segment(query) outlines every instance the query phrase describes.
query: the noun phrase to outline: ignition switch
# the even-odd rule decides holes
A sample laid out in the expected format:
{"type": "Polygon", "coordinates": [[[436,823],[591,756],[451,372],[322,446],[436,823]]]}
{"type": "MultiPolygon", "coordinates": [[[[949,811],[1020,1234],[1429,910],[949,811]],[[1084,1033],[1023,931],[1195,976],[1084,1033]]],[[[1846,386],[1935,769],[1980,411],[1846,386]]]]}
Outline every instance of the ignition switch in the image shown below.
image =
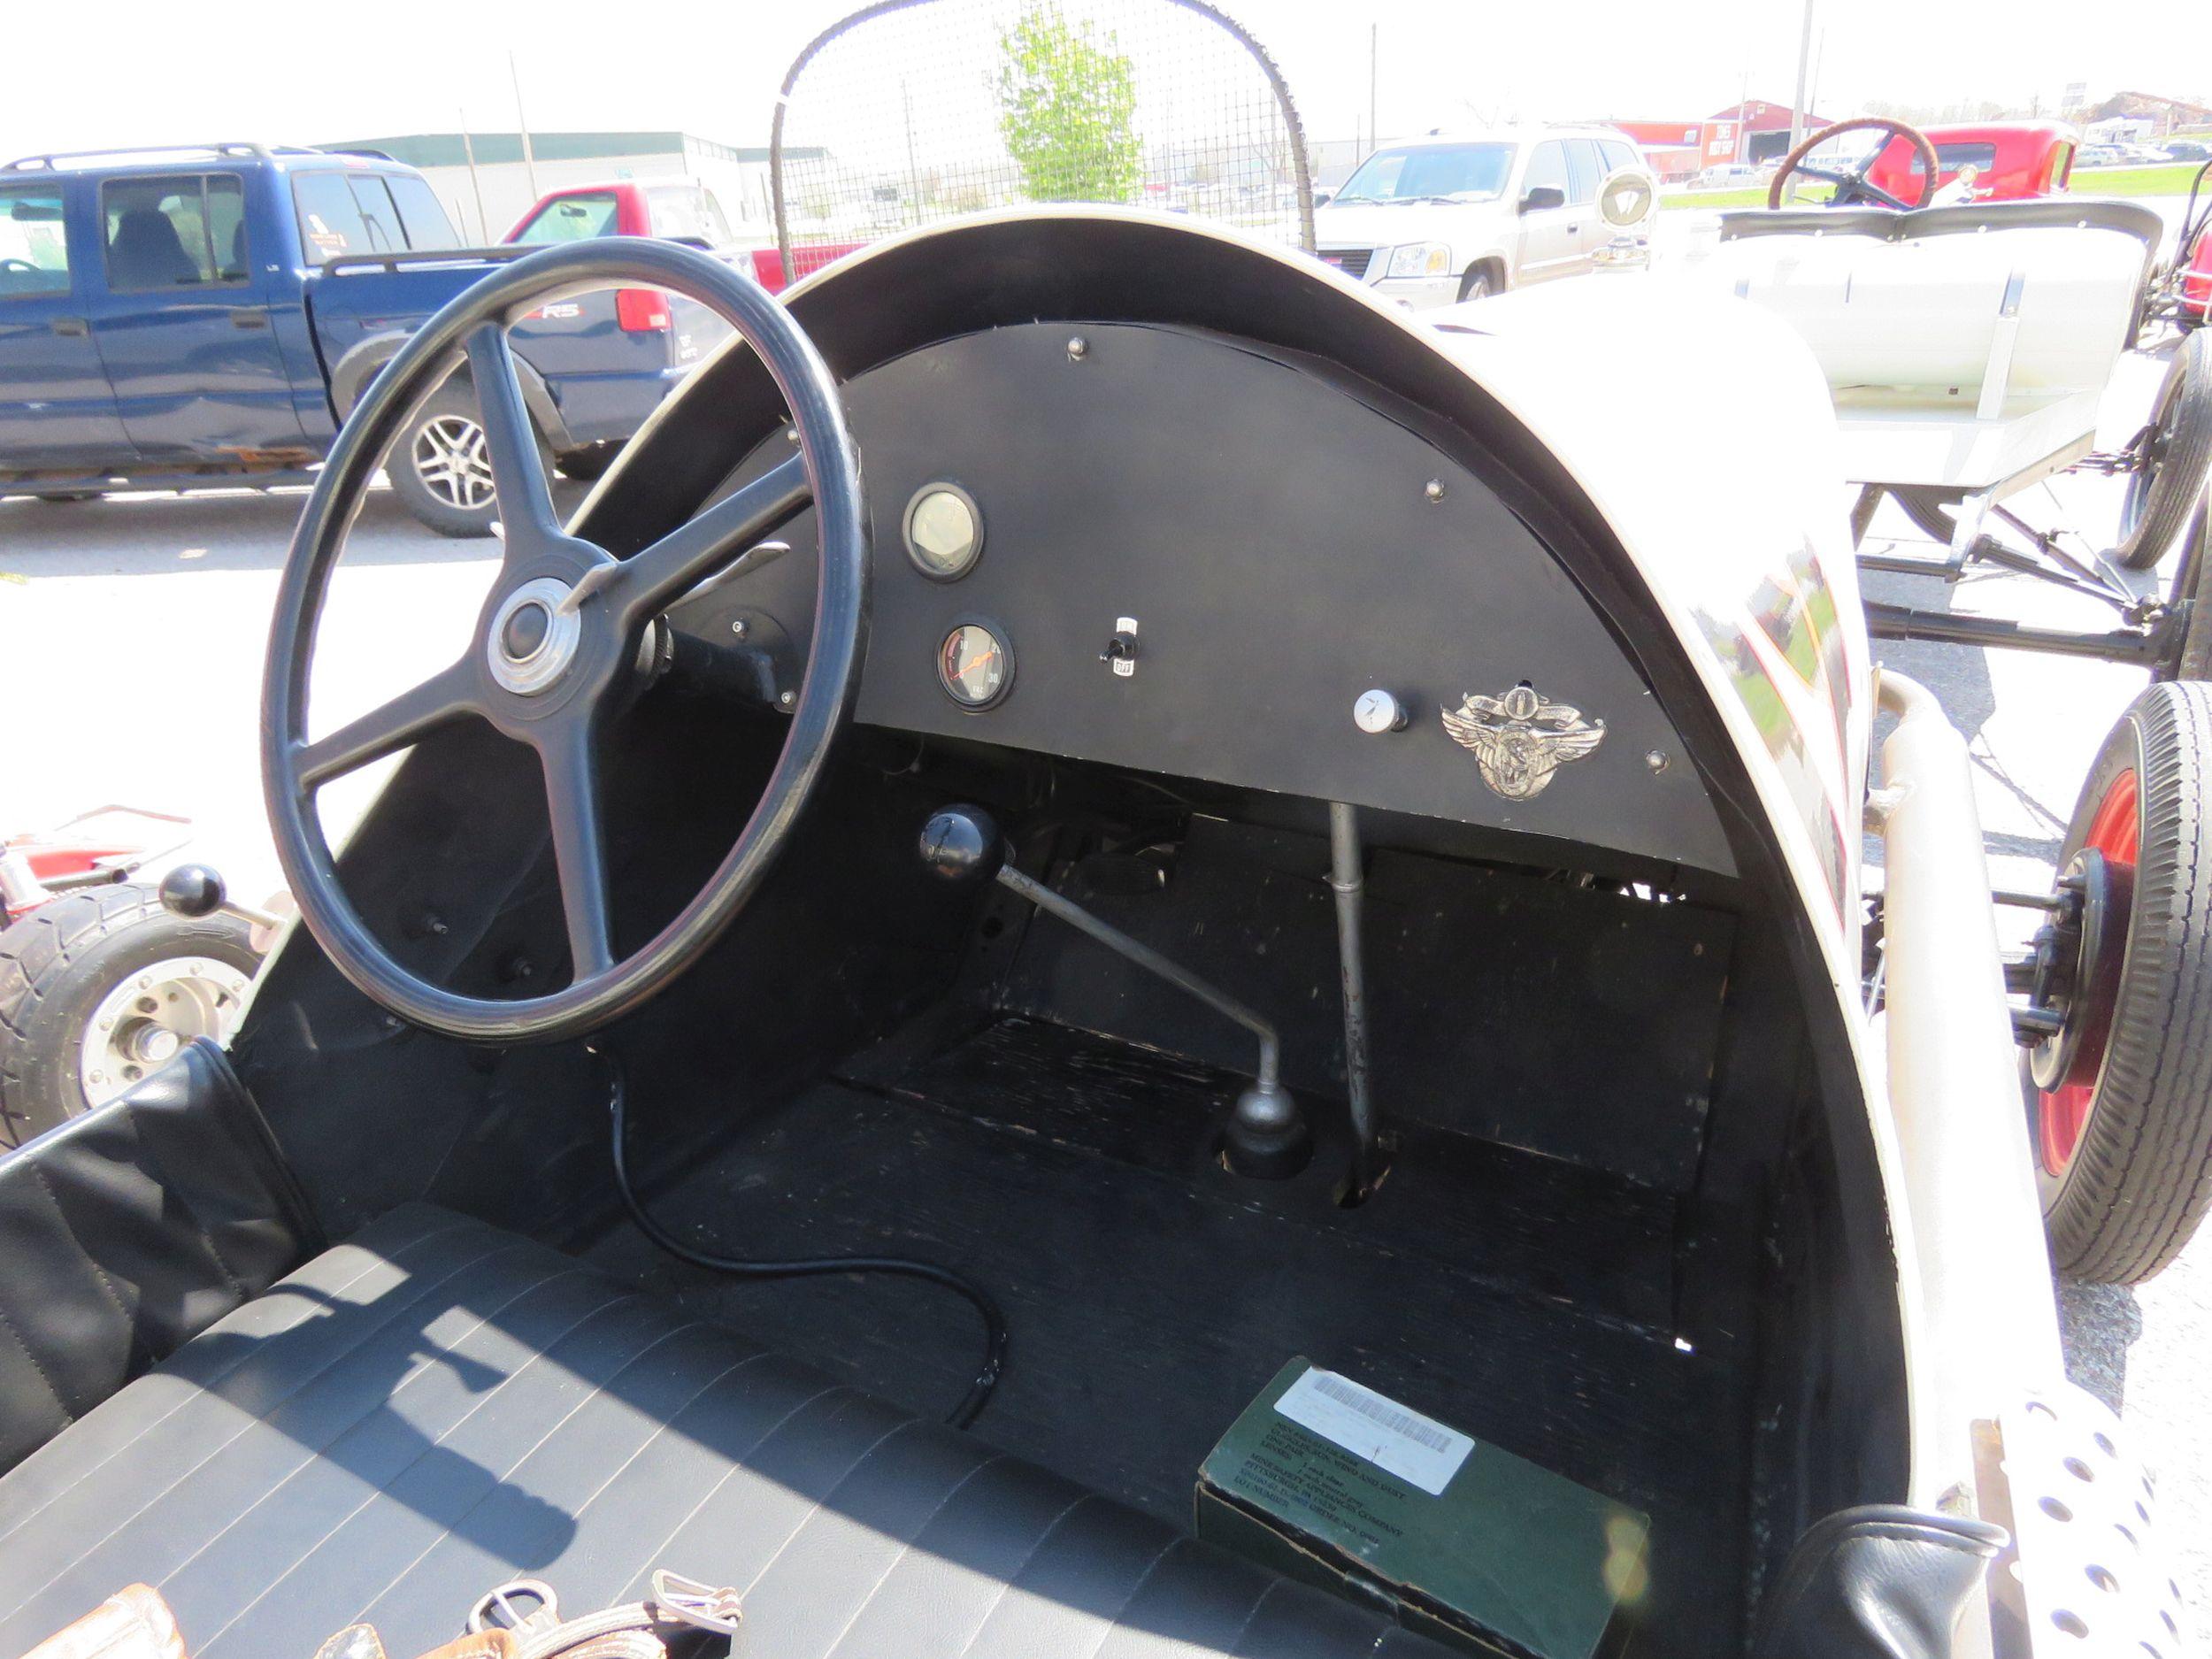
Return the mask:
{"type": "Polygon", "coordinates": [[[1136,618],[1130,617],[1117,618],[1115,632],[1102,652],[1100,660],[1108,664],[1117,677],[1133,676],[1140,650],[1138,638],[1139,625],[1136,618]]]}

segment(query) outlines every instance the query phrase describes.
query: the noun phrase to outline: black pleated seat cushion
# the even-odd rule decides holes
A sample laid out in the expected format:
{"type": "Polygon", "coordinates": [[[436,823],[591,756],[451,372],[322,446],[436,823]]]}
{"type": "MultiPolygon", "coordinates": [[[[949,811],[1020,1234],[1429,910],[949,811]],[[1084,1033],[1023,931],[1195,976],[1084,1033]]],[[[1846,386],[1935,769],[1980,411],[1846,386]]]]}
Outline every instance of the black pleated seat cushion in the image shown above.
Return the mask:
{"type": "Polygon", "coordinates": [[[305,1659],[329,1633],[365,1618],[397,1659],[449,1640],[478,1595],[522,1573],[546,1578],[572,1613],[638,1598],[657,1565],[744,1592],[743,1654],[793,1659],[855,1656],[1110,1659],[1151,1655],[1435,1655],[1442,1650],[1329,1594],[1285,1580],[968,1436],[922,1420],[609,1280],[558,1253],[451,1212],[413,1205],[392,1212],[230,1314],[0,1477],[0,1655],[17,1654],[133,1580],[160,1587],[197,1659],[305,1659]]]}

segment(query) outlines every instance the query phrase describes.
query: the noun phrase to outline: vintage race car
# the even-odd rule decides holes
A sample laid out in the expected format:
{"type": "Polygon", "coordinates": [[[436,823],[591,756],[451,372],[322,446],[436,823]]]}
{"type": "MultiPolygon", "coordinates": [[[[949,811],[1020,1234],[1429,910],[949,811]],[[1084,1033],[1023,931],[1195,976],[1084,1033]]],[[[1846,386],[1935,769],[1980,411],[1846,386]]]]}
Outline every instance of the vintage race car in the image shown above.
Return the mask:
{"type": "MultiPolygon", "coordinates": [[[[1479,334],[1418,325],[1311,260],[1183,220],[1077,207],[984,216],[872,246],[775,300],[683,246],[596,241],[505,265],[419,332],[358,408],[306,509],[276,606],[263,718],[267,803],[301,918],[262,977],[228,1061],[211,1046],[0,1163],[8,1236],[0,1652],[18,1652],[134,1580],[159,1588],[195,1655],[301,1655],[360,1622],[396,1656],[518,1618],[514,1651],[561,1651],[554,1607],[663,1637],[708,1627],[757,1655],[1926,1655],[2184,1652],[2149,1482],[2113,1415],[2067,1383],[1965,746],[1925,691],[1870,666],[1825,382],[1788,325],[1750,306],[1622,292],[1601,323],[1541,291],[1486,303],[1479,334]],[[486,419],[503,513],[503,560],[463,657],[379,709],[310,712],[311,666],[333,567],[385,447],[464,361],[486,419]],[[506,327],[555,296],[618,284],[687,294],[737,330],[562,526],[518,394],[506,327]],[[1646,441],[1653,422],[1726,424],[1755,405],[1770,442],[1755,475],[1693,502],[1646,441]],[[407,751],[342,855],[318,826],[319,789],[407,751]],[[1879,998],[1870,998],[1859,862],[1870,827],[1886,848],[1879,998]],[[1875,708],[1899,717],[1867,787],[1875,708]]],[[[2161,687],[2139,799],[2195,785],[2212,708],[2198,687],[2161,687]]],[[[2084,994],[2055,1041],[2115,1011],[2084,994]]]]}

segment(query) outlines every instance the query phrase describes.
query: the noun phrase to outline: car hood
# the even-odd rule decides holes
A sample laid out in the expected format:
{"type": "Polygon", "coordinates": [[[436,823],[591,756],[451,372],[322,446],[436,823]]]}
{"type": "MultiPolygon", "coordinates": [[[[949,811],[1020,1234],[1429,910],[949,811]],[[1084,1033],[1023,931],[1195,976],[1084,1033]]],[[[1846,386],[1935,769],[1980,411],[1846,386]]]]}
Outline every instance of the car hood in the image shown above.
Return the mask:
{"type": "Polygon", "coordinates": [[[1316,240],[1319,245],[1398,245],[1427,240],[1445,240],[1475,222],[1494,217],[1502,204],[1498,201],[1447,205],[1433,204],[1402,206],[1358,204],[1343,207],[1328,206],[1317,210],[1315,217],[1316,240]]]}

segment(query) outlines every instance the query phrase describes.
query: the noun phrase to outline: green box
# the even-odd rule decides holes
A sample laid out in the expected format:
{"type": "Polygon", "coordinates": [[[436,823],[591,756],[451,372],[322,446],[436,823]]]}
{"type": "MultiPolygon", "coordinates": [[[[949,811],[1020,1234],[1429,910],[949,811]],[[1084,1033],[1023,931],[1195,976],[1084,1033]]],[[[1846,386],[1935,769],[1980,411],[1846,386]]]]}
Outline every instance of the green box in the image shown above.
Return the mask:
{"type": "Polygon", "coordinates": [[[1625,1651],[1633,1610],[1646,1586],[1648,1517],[1553,1472],[1460,1432],[1300,1357],[1290,1362],[1227,1431],[1202,1467],[1194,1501],[1197,1535],[1274,1570],[1383,1609],[1402,1624],[1473,1653],[1519,1659],[1614,1659],[1625,1651]]]}

